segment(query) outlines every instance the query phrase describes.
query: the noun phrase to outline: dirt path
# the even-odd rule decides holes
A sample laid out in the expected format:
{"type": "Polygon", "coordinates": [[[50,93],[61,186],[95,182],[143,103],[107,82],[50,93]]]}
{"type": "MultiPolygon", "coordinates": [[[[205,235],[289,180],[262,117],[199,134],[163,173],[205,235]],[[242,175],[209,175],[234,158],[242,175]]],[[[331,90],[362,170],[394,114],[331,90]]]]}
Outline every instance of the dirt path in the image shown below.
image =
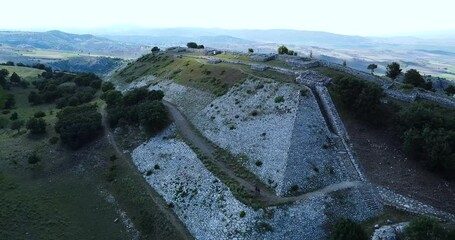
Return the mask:
{"type": "MultiPolygon", "coordinates": [[[[164,216],[174,227],[179,233],[181,239],[194,239],[190,233],[184,225],[172,210],[167,207],[167,204],[161,197],[148,183],[144,182],[143,188],[158,208],[159,211],[164,214],[164,216]]],[[[125,155],[120,149],[115,139],[113,134],[108,126],[107,119],[107,113],[105,109],[106,105],[105,104],[101,107],[102,123],[103,127],[108,140],[110,144],[114,149],[118,157],[128,163],[128,166],[131,170],[131,172],[136,174],[142,178],[142,175],[138,171],[136,167],[132,162],[129,156],[125,155]]]]}
{"type": "MultiPolygon", "coordinates": [[[[219,169],[232,179],[236,181],[248,191],[254,192],[256,185],[237,176],[234,171],[227,165],[220,161],[215,160],[215,155],[216,149],[203,137],[196,132],[194,127],[172,103],[163,100],[163,102],[175,123],[181,135],[195,147],[201,151],[203,155],[207,156],[219,169]]],[[[277,196],[274,192],[270,191],[266,188],[261,189],[261,192],[257,199],[267,205],[275,205],[293,202],[311,197],[328,193],[361,185],[363,183],[359,181],[354,181],[352,182],[344,182],[333,184],[318,190],[293,197],[283,197],[277,196]]]]}

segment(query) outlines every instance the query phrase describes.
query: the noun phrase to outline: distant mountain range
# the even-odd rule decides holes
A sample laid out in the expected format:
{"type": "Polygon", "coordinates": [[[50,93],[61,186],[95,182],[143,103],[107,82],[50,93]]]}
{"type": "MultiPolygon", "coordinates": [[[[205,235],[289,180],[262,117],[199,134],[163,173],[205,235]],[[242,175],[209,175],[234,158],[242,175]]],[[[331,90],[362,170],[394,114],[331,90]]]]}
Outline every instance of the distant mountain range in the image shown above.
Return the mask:
{"type": "Polygon", "coordinates": [[[114,41],[109,39],[88,34],[83,34],[83,35],[67,33],[59,31],[35,32],[5,31],[0,31],[0,44],[5,44],[14,47],[21,47],[25,48],[29,47],[33,48],[54,50],[74,52],[97,53],[107,54],[114,53],[119,53],[139,48],[138,44],[125,43],[114,41]]]}

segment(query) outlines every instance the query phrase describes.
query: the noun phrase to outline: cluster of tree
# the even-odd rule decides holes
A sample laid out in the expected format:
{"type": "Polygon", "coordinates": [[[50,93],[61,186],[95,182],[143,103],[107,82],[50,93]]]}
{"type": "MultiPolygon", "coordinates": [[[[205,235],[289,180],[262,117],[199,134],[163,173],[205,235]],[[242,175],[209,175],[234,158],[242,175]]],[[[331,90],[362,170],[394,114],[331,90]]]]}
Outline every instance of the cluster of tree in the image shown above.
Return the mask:
{"type": "Polygon", "coordinates": [[[248,53],[254,53],[254,49],[252,48],[248,48],[248,53]]]}
{"type": "Polygon", "coordinates": [[[152,53],[156,53],[160,51],[160,50],[161,49],[156,46],[154,46],[151,50],[152,53]]]}
{"type": "Polygon", "coordinates": [[[418,71],[414,69],[410,69],[405,73],[403,83],[410,84],[416,87],[421,88],[428,90],[430,90],[434,87],[432,87],[432,81],[426,82],[422,76],[418,71]]]}
{"type": "Polygon", "coordinates": [[[449,110],[432,103],[422,102],[416,102],[407,107],[402,109],[398,114],[399,133],[401,133],[403,141],[403,147],[407,154],[414,158],[422,161],[429,169],[444,172],[449,176],[455,172],[455,113],[449,110]]]}
{"type": "Polygon", "coordinates": [[[58,108],[62,108],[68,106],[75,106],[89,102],[93,99],[96,93],[101,88],[102,81],[99,77],[92,73],[84,73],[74,74],[59,72],[43,72],[43,80],[35,81],[33,83],[38,90],[38,92],[34,91],[30,92],[28,98],[29,102],[35,105],[46,103],[51,103],[55,102],[58,108]]]}
{"type": "Polygon", "coordinates": [[[380,103],[380,99],[383,95],[383,91],[381,87],[376,84],[369,82],[363,81],[359,79],[347,77],[341,77],[334,79],[332,89],[339,98],[344,108],[350,110],[357,117],[364,120],[373,121],[377,118],[377,114],[380,103]]]}
{"type": "Polygon", "coordinates": [[[193,42],[188,42],[187,45],[188,48],[197,49],[203,49],[205,48],[204,45],[198,45],[197,43],[193,42]]]}
{"type": "Polygon", "coordinates": [[[297,52],[293,51],[294,50],[289,50],[285,45],[281,45],[278,49],[277,52],[278,50],[278,54],[285,55],[283,54],[297,56],[297,52]]]}
{"type": "Polygon", "coordinates": [[[107,103],[107,109],[109,125],[112,127],[123,126],[127,124],[141,124],[151,131],[156,131],[165,127],[169,122],[168,116],[164,106],[161,101],[164,96],[163,92],[154,90],[150,91],[146,88],[139,88],[128,92],[123,95],[119,91],[111,89],[103,93],[101,98],[107,103]]]}
{"type": "Polygon", "coordinates": [[[57,115],[57,121],[55,127],[56,132],[60,134],[60,136],[62,143],[66,144],[73,149],[77,149],[81,147],[95,138],[99,133],[102,128],[101,119],[102,119],[101,115],[97,110],[96,105],[83,105],[75,107],[67,107],[60,111],[57,115]]]}
{"type": "Polygon", "coordinates": [[[44,134],[46,131],[46,125],[47,125],[44,119],[42,118],[46,115],[45,114],[44,112],[36,112],[34,116],[27,121],[25,127],[29,130],[31,134],[44,134]]]}
{"type": "Polygon", "coordinates": [[[9,75],[9,71],[6,69],[1,69],[0,72],[0,86],[7,90],[9,89],[13,86],[20,86],[24,88],[26,88],[29,86],[29,82],[22,80],[20,76],[14,72],[13,73],[9,78],[7,78],[9,75]]]}

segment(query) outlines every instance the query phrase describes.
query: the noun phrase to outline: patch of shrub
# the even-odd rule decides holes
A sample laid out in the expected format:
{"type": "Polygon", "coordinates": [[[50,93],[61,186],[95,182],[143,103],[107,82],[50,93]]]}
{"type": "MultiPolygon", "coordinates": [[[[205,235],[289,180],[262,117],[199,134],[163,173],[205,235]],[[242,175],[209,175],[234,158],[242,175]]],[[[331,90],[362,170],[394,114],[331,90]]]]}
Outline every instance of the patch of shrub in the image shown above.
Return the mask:
{"type": "Polygon", "coordinates": [[[367,235],[360,225],[353,221],[349,219],[339,219],[335,224],[334,228],[331,233],[330,240],[368,240],[368,236],[367,235]]]}
{"type": "Polygon", "coordinates": [[[46,125],[47,125],[44,119],[42,118],[32,118],[28,120],[26,124],[26,128],[29,130],[31,134],[44,134],[46,131],[46,125]]]}
{"type": "Polygon", "coordinates": [[[445,240],[445,239],[449,240],[449,232],[442,227],[436,220],[428,217],[418,217],[410,222],[409,226],[405,231],[405,235],[406,239],[419,240],[445,240]]]}
{"type": "Polygon", "coordinates": [[[36,153],[35,151],[33,154],[28,157],[28,163],[31,164],[35,164],[39,162],[40,160],[41,162],[41,159],[36,153]]]}
{"type": "Polygon", "coordinates": [[[34,116],[36,118],[41,118],[46,116],[45,112],[41,111],[39,111],[35,113],[34,116]]]}
{"type": "Polygon", "coordinates": [[[279,96],[274,99],[275,103],[280,103],[285,101],[284,97],[283,96],[279,96]]]}
{"type": "Polygon", "coordinates": [[[152,171],[150,168],[148,171],[147,169],[146,176],[148,176],[152,175],[152,171]]]}
{"type": "Polygon", "coordinates": [[[155,164],[154,167],[155,170],[159,170],[160,168],[161,167],[157,164],[155,164]]]}
{"type": "Polygon", "coordinates": [[[258,160],[255,162],[255,165],[259,167],[263,165],[262,161],[258,160]]]}
{"type": "Polygon", "coordinates": [[[56,144],[58,142],[59,138],[55,136],[53,138],[52,136],[49,140],[49,143],[52,145],[56,144]]]}
{"type": "Polygon", "coordinates": [[[239,218],[244,218],[246,215],[245,211],[242,210],[239,215],[241,217],[239,218]]]}
{"type": "Polygon", "coordinates": [[[13,112],[10,117],[10,121],[11,119],[13,121],[18,119],[18,115],[17,112],[13,112]]]}
{"type": "Polygon", "coordinates": [[[295,192],[298,191],[299,187],[298,185],[292,185],[290,189],[291,192],[295,192]]]}
{"type": "Polygon", "coordinates": [[[252,116],[256,116],[260,113],[256,110],[253,110],[251,113],[252,116]]]}

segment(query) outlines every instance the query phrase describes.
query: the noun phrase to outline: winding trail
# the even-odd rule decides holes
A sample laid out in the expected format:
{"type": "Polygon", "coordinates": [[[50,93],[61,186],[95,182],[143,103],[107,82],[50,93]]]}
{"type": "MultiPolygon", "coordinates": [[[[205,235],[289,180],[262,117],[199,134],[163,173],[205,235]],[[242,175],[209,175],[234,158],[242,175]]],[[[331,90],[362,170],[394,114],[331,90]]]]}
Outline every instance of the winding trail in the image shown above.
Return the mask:
{"type": "MultiPolygon", "coordinates": [[[[169,102],[163,100],[163,102],[181,135],[195,147],[201,151],[203,155],[209,158],[210,161],[216,165],[218,169],[225,173],[230,178],[236,181],[240,185],[250,192],[254,192],[256,187],[254,183],[248,181],[236,175],[233,169],[221,161],[217,161],[215,158],[216,149],[211,145],[209,141],[197,133],[194,127],[178,109],[176,106],[169,102]]],[[[324,195],[336,191],[355,187],[364,184],[360,181],[347,181],[333,184],[315,191],[302,194],[302,195],[290,197],[282,197],[278,196],[273,192],[266,188],[262,188],[260,193],[257,197],[258,200],[268,206],[290,203],[315,196],[324,195]]]]}
{"type": "MultiPolygon", "coordinates": [[[[158,209],[164,216],[174,227],[178,232],[181,238],[187,240],[194,239],[188,230],[173,211],[167,207],[167,203],[163,199],[148,183],[144,181],[142,185],[142,189],[144,189],[153,202],[154,202],[158,209]]],[[[109,143],[114,149],[118,157],[128,164],[127,165],[131,170],[131,172],[135,174],[141,178],[143,178],[142,174],[139,173],[136,167],[132,162],[129,156],[128,156],[121,151],[114,137],[114,135],[108,125],[107,120],[106,103],[101,108],[102,121],[102,125],[109,143]]]]}

